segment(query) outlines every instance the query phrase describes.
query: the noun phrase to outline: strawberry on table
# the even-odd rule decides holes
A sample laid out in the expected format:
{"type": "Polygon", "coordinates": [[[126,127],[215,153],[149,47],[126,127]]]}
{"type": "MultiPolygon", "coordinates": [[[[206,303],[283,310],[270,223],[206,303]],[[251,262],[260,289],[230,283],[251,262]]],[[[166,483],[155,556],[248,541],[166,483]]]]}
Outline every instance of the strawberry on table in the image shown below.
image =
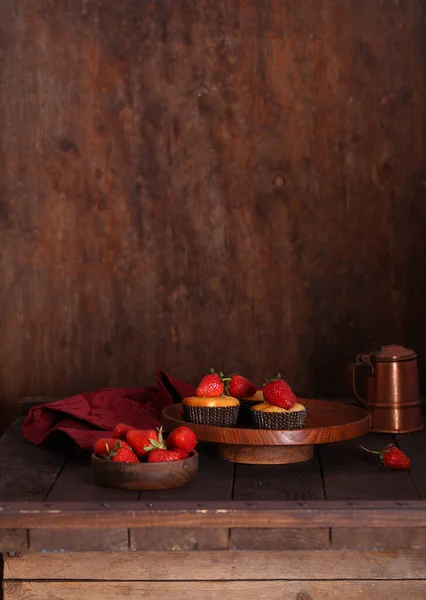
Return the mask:
{"type": "Polygon", "coordinates": [[[128,445],[125,441],[119,440],[115,438],[100,438],[94,445],[94,453],[99,456],[106,459],[110,459],[112,453],[116,451],[120,448],[128,445]]]}
{"type": "Polygon", "coordinates": [[[230,395],[236,398],[246,398],[252,396],[256,393],[256,388],[253,383],[246,378],[237,374],[231,375],[230,381],[228,385],[228,390],[230,395]]]}
{"type": "Polygon", "coordinates": [[[407,470],[410,468],[411,464],[409,457],[393,444],[390,444],[381,451],[373,451],[361,446],[360,447],[364,450],[370,453],[379,455],[383,466],[388,469],[395,470],[407,470]]]}
{"type": "Polygon", "coordinates": [[[121,447],[115,452],[112,453],[111,462],[131,463],[140,463],[138,458],[130,447],[126,445],[121,447]]]}
{"type": "Polygon", "coordinates": [[[113,433],[113,437],[118,439],[125,440],[126,440],[126,436],[128,432],[135,428],[131,426],[121,423],[120,423],[116,425],[116,426],[113,433]]]}
{"type": "Polygon", "coordinates": [[[139,458],[146,456],[153,448],[166,449],[162,434],[162,427],[158,431],[152,430],[136,430],[134,429],[128,432],[126,438],[127,442],[139,458]]]}
{"type": "Polygon", "coordinates": [[[172,449],[180,449],[186,451],[187,453],[193,451],[196,445],[197,441],[196,435],[192,430],[185,426],[182,426],[177,428],[171,432],[167,439],[167,448],[172,449]]]}
{"type": "Polygon", "coordinates": [[[283,380],[278,373],[277,377],[266,382],[263,388],[264,399],[271,404],[275,405],[288,410],[296,404],[297,399],[288,383],[283,380]]]}
{"type": "Polygon", "coordinates": [[[210,369],[210,374],[204,376],[196,389],[196,396],[203,397],[218,397],[222,395],[224,391],[223,373],[216,374],[214,369],[210,369]]]}
{"type": "Polygon", "coordinates": [[[182,459],[180,451],[176,450],[169,450],[155,449],[150,451],[148,457],[148,462],[151,463],[168,462],[180,460],[182,459]]]}

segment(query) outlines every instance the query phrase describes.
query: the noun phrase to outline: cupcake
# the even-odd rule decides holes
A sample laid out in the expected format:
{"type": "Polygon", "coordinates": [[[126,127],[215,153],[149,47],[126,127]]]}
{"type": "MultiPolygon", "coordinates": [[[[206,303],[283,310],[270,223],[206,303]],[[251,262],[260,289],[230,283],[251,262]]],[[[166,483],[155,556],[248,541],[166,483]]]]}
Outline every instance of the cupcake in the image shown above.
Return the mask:
{"type": "Polygon", "coordinates": [[[302,429],[306,423],[307,409],[301,404],[296,402],[291,408],[286,409],[268,402],[264,402],[253,406],[250,410],[251,420],[255,428],[260,429],[286,430],[291,429],[302,429]]]}
{"type": "Polygon", "coordinates": [[[240,404],[239,419],[239,423],[249,425],[252,423],[252,419],[250,409],[254,406],[265,401],[264,396],[262,390],[258,390],[252,395],[245,397],[239,398],[240,404]]]}
{"type": "Polygon", "coordinates": [[[198,424],[222,427],[233,427],[237,423],[240,406],[239,400],[230,396],[222,396],[208,397],[193,396],[185,398],[182,402],[185,421],[198,424]]]}

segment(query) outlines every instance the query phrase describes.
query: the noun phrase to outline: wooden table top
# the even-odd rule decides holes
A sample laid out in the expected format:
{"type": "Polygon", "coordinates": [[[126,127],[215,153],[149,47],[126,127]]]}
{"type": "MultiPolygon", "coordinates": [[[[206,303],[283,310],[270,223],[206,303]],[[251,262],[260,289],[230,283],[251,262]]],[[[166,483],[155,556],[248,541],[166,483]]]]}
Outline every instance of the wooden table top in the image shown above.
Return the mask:
{"type": "MultiPolygon", "coordinates": [[[[26,442],[20,431],[24,417],[19,417],[0,440],[0,529],[11,531],[68,529],[90,531],[106,528],[112,530],[149,528],[151,533],[158,528],[225,530],[229,528],[257,530],[282,528],[320,530],[330,528],[395,528],[426,527],[426,469],[424,455],[426,444],[426,431],[405,435],[387,435],[371,434],[355,440],[317,446],[314,459],[304,463],[274,466],[257,466],[225,463],[214,456],[208,447],[200,447],[200,470],[195,480],[184,488],[159,492],[136,492],[103,488],[93,484],[89,456],[81,452],[69,451],[65,453],[52,448],[37,447],[26,442]],[[358,447],[360,443],[372,449],[380,449],[389,443],[397,443],[410,457],[413,463],[410,471],[388,471],[378,466],[378,457],[367,454],[358,447]]],[[[3,547],[14,548],[6,535],[3,547]]]]}

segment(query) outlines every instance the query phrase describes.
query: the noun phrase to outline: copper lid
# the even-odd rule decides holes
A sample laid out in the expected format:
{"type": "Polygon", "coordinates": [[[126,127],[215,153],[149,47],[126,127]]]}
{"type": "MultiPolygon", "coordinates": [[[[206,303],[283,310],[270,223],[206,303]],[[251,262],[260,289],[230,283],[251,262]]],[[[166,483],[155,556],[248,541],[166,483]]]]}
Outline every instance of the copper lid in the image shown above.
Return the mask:
{"type": "Polygon", "coordinates": [[[411,350],[399,345],[386,345],[381,347],[378,351],[374,353],[373,357],[375,361],[382,362],[392,362],[403,361],[413,359],[417,357],[416,351],[411,350]]]}

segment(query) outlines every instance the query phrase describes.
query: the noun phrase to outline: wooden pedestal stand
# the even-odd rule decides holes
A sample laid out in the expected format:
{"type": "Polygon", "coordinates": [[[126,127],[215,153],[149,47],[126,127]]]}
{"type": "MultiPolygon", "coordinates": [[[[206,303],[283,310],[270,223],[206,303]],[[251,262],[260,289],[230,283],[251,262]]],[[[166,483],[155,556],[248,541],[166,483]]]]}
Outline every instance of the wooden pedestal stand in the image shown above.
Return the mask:
{"type": "Polygon", "coordinates": [[[198,440],[217,444],[217,452],[224,460],[236,463],[255,464],[282,464],[303,462],[313,458],[315,444],[330,443],[362,436],[370,430],[370,415],[360,407],[333,401],[306,399],[297,399],[309,410],[305,428],[300,430],[261,430],[241,427],[225,428],[201,425],[185,422],[181,404],[177,404],[163,410],[163,424],[167,432],[185,424],[196,433],[198,440]]]}

